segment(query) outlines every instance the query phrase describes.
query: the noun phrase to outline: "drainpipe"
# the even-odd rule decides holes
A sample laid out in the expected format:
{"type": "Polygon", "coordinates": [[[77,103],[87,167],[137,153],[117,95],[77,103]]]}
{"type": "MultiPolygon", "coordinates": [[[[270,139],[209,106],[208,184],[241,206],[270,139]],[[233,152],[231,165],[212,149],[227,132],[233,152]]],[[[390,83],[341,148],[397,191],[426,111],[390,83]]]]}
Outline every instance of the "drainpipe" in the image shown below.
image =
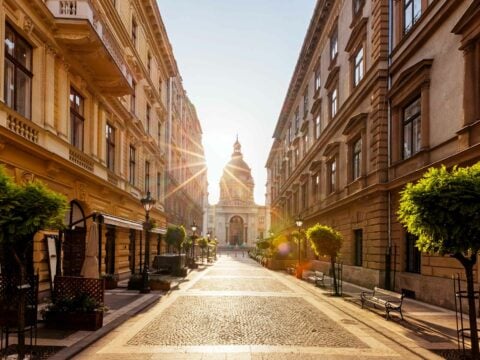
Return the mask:
{"type": "MultiPolygon", "coordinates": [[[[392,248],[391,225],[391,193],[388,189],[387,196],[387,207],[388,205],[387,214],[387,246],[385,260],[385,288],[391,290],[392,285],[391,282],[391,270],[392,248]]],[[[391,64],[391,59],[393,36],[393,0],[389,0],[388,9],[389,13],[388,16],[388,45],[387,86],[387,90],[390,91],[391,87],[391,76],[390,72],[391,64]]],[[[392,118],[391,113],[391,103],[389,98],[387,101],[387,171],[387,184],[389,180],[389,169],[391,165],[391,148],[392,144],[391,133],[391,122],[392,118]]]]}

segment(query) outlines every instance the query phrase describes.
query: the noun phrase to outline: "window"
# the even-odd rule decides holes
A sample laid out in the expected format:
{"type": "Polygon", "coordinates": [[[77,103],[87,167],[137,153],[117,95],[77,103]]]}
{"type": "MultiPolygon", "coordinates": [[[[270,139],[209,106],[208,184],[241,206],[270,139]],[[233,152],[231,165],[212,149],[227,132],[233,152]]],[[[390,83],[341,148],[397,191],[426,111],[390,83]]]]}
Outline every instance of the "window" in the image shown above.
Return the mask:
{"type": "Polygon", "coordinates": [[[359,139],[353,143],[352,150],[352,180],[358,179],[361,175],[361,168],[362,144],[362,140],[361,138],[359,139]]]}
{"type": "Polygon", "coordinates": [[[84,137],[84,98],[78,94],[75,89],[71,88],[70,91],[70,111],[71,133],[71,144],[79,149],[83,151],[84,137]]]}
{"type": "Polygon", "coordinates": [[[421,13],[421,0],[405,0],[404,5],[404,31],[405,33],[409,31],[413,25],[417,22],[420,17],[421,13]]]}
{"type": "Polygon", "coordinates": [[[421,253],[415,245],[417,240],[417,237],[407,232],[406,237],[406,272],[417,273],[421,273],[421,253]]]}
{"type": "Polygon", "coordinates": [[[320,197],[320,175],[321,174],[317,173],[314,178],[314,184],[315,200],[318,200],[320,197]]]}
{"type": "Polygon", "coordinates": [[[321,118],[320,113],[316,115],[315,122],[315,137],[317,140],[320,136],[321,130],[321,118]]]}
{"type": "Polygon", "coordinates": [[[138,46],[137,45],[137,35],[138,27],[136,22],[134,18],[132,18],[131,29],[131,39],[133,43],[134,47],[138,46]]]}
{"type": "Polygon", "coordinates": [[[336,177],[337,170],[336,167],[336,160],[332,160],[328,165],[329,185],[329,192],[332,193],[336,191],[337,184],[336,177]]]}
{"type": "Polygon", "coordinates": [[[162,91],[162,87],[163,85],[162,80],[163,79],[159,78],[159,84],[158,82],[159,86],[159,93],[161,96],[162,91]]]}
{"type": "Polygon", "coordinates": [[[135,185],[136,165],[136,149],[134,146],[130,145],[129,150],[129,183],[133,185],[135,185]]]}
{"type": "Polygon", "coordinates": [[[357,52],[354,57],[354,64],[353,69],[354,67],[354,73],[353,82],[354,86],[357,86],[363,78],[364,74],[364,51],[362,46],[357,52]]]}
{"type": "Polygon", "coordinates": [[[321,79],[320,70],[321,66],[320,65],[320,60],[319,63],[315,71],[315,79],[314,83],[315,88],[315,92],[317,92],[320,90],[321,86],[321,79]]]}
{"type": "Polygon", "coordinates": [[[160,147],[161,143],[161,129],[162,131],[161,126],[162,126],[160,121],[158,121],[157,130],[157,138],[158,144],[160,147]]]}
{"type": "Polygon", "coordinates": [[[358,15],[363,6],[363,1],[365,0],[353,0],[352,2],[353,10],[353,14],[354,16],[358,15]]]}
{"type": "Polygon", "coordinates": [[[337,163],[334,159],[328,163],[328,180],[329,190],[331,194],[337,190],[337,163]]]}
{"type": "Polygon", "coordinates": [[[299,116],[299,109],[297,106],[297,109],[295,111],[295,116],[294,114],[295,120],[295,136],[298,132],[299,128],[300,117],[299,116]]]}
{"type": "Polygon", "coordinates": [[[338,30],[337,25],[330,36],[330,60],[333,61],[335,60],[338,53],[338,30]]]}
{"type": "Polygon", "coordinates": [[[157,200],[160,201],[161,197],[161,173],[159,172],[157,172],[157,181],[156,188],[157,186],[156,192],[157,196],[157,200]]]}
{"type": "Polygon", "coordinates": [[[146,107],[146,130],[148,134],[150,133],[150,129],[151,115],[151,108],[149,104],[147,104],[146,107]]]}
{"type": "Polygon", "coordinates": [[[361,229],[356,229],[358,230],[354,230],[354,247],[355,245],[354,252],[354,265],[357,266],[362,266],[363,262],[363,230],[361,229]]]}
{"type": "Polygon", "coordinates": [[[308,133],[304,135],[303,148],[303,156],[305,156],[305,155],[308,150],[309,146],[309,142],[308,133]]]}
{"type": "Polygon", "coordinates": [[[405,159],[410,157],[417,153],[420,149],[421,145],[421,101],[420,96],[410,104],[403,109],[403,158],[405,159]]]}
{"type": "Polygon", "coordinates": [[[301,193],[302,209],[306,209],[308,206],[308,184],[306,183],[305,182],[302,186],[301,193]]]}
{"type": "Polygon", "coordinates": [[[150,163],[149,161],[145,161],[145,173],[144,186],[145,192],[151,191],[150,190],[150,163]]]}
{"type": "Polygon", "coordinates": [[[130,105],[130,110],[132,114],[135,114],[136,112],[136,83],[134,80],[132,83],[133,92],[132,92],[130,100],[131,100],[130,105]]]}
{"type": "Polygon", "coordinates": [[[114,171],[115,159],[115,128],[113,127],[108,123],[106,125],[106,150],[107,166],[109,170],[114,171]]]}
{"type": "Polygon", "coordinates": [[[308,88],[307,86],[303,95],[303,102],[304,118],[308,115],[309,107],[309,101],[308,96],[309,96],[308,92],[308,88]]]}
{"type": "Polygon", "coordinates": [[[150,76],[151,73],[151,64],[152,58],[150,52],[148,52],[147,55],[147,69],[150,76]]]}
{"type": "Polygon", "coordinates": [[[4,85],[5,101],[6,105],[26,118],[31,119],[31,113],[32,71],[32,47],[6,23],[5,34],[5,73],[4,85]]]}
{"type": "Polygon", "coordinates": [[[332,119],[336,116],[338,109],[338,90],[336,86],[335,87],[330,94],[330,118],[332,119]]]}

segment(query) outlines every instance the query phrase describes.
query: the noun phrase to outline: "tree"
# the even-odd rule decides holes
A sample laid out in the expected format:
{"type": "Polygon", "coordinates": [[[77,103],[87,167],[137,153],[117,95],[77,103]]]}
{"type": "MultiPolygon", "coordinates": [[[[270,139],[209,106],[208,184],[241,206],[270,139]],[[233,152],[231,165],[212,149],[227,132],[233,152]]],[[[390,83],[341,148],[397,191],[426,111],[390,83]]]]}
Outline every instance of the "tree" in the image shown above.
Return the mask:
{"type": "MultiPolygon", "coordinates": [[[[4,168],[0,165],[0,245],[6,256],[7,260],[7,274],[18,277],[21,286],[27,283],[27,263],[31,262],[34,234],[43,229],[62,228],[64,215],[67,208],[67,199],[62,195],[54,192],[38,181],[27,182],[23,185],[17,185],[5,172],[4,168]],[[7,259],[11,256],[12,261],[7,259]]],[[[25,340],[23,331],[25,327],[26,297],[24,287],[21,287],[18,310],[18,346],[19,358],[23,360],[25,340]]]]}
{"type": "Polygon", "coordinates": [[[340,233],[328,226],[319,224],[317,224],[307,229],[306,235],[311,244],[313,250],[317,256],[326,255],[330,257],[333,279],[333,286],[335,295],[339,295],[335,268],[336,258],[337,258],[342,245],[343,239],[340,233]]]}
{"type": "Polygon", "coordinates": [[[445,166],[429,169],[416,184],[409,183],[401,193],[398,217],[410,233],[418,237],[416,244],[417,248],[424,252],[435,253],[442,255],[448,254],[458,260],[464,266],[467,283],[470,328],[472,347],[472,358],[479,358],[479,352],[474,291],[473,268],[476,262],[478,252],[480,248],[480,162],[470,167],[462,168],[455,167],[449,172],[445,166]]]}
{"type": "Polygon", "coordinates": [[[180,253],[186,236],[186,232],[183,226],[169,226],[167,230],[166,237],[165,239],[170,248],[172,245],[178,253],[180,253]]]}

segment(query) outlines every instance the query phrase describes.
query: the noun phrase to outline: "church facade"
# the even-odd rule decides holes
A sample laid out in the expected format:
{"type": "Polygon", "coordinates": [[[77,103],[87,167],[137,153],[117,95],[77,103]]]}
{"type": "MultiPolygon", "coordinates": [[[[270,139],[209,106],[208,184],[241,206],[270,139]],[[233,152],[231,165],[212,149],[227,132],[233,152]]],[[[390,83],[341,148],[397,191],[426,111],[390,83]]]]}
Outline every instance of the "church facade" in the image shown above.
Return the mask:
{"type": "Polygon", "coordinates": [[[212,238],[217,238],[220,246],[253,246],[257,240],[266,236],[266,233],[269,229],[267,207],[255,204],[254,199],[254,183],[250,168],[243,159],[243,155],[241,151],[241,146],[237,137],[231,159],[224,168],[220,183],[220,198],[217,204],[208,206],[205,212],[204,227],[210,233],[212,238]]]}

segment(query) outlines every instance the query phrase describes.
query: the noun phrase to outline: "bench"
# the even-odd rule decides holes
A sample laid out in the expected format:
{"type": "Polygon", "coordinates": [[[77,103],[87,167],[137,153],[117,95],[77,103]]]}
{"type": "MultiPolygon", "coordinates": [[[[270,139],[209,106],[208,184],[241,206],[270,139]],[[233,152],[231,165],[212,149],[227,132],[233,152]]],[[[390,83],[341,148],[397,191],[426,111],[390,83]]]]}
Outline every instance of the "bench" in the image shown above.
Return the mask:
{"type": "Polygon", "coordinates": [[[394,311],[399,312],[402,320],[403,320],[402,307],[403,302],[404,294],[401,294],[387,290],[375,287],[373,292],[362,291],[361,296],[362,309],[366,303],[371,303],[376,308],[378,306],[385,309],[386,313],[386,319],[388,320],[390,317],[390,312],[394,311]]]}
{"type": "Polygon", "coordinates": [[[312,281],[316,286],[319,286],[319,283],[321,286],[325,286],[324,279],[325,281],[325,274],[322,272],[318,271],[314,271],[311,275],[308,276],[308,280],[312,281]]]}

